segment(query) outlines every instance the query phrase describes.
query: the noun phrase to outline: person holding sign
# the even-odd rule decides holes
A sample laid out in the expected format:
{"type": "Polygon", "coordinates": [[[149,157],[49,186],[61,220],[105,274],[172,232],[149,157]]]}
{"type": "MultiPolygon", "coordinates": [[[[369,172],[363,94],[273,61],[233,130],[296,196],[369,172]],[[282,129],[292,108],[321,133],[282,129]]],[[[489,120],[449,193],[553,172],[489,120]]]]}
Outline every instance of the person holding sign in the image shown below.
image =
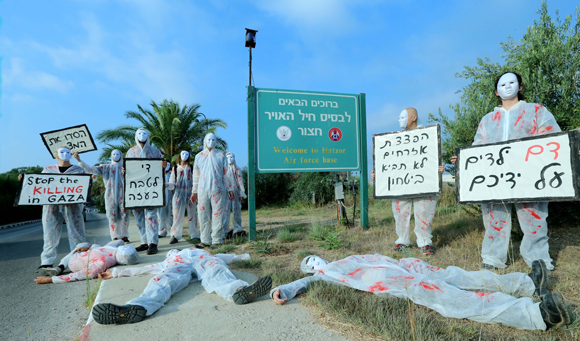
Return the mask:
{"type": "Polygon", "coordinates": [[[168,185],[170,176],[171,165],[168,161],[165,171],[166,197],[167,199],[166,206],[158,209],[159,234],[159,238],[167,237],[167,232],[171,227],[173,220],[172,207],[172,203],[173,191],[169,189],[168,185]]]}
{"type": "MultiPolygon", "coordinates": [[[[395,242],[395,247],[391,250],[398,253],[409,247],[411,242],[410,237],[410,225],[411,211],[414,206],[415,223],[415,227],[414,231],[417,238],[417,244],[424,255],[430,255],[434,253],[432,246],[432,241],[431,226],[434,216],[437,200],[437,195],[420,197],[400,199],[392,199],[392,208],[395,220],[396,228],[396,233],[398,238],[395,242]]],[[[400,127],[405,130],[411,130],[420,127],[417,110],[415,108],[409,107],[400,113],[398,122],[400,127]]],[[[372,181],[376,179],[374,170],[371,174],[372,181]]],[[[445,170],[442,164],[438,169],[441,173],[445,170]]]]}
{"type": "Polygon", "coordinates": [[[193,171],[193,182],[191,199],[192,203],[198,203],[198,211],[200,223],[201,241],[204,246],[218,245],[223,243],[223,237],[222,232],[224,228],[226,209],[226,190],[229,200],[234,200],[233,186],[226,175],[227,171],[227,160],[224,152],[215,150],[217,139],[213,133],[208,133],[204,139],[204,150],[195,156],[193,171]]]}
{"type": "Polygon", "coordinates": [[[79,163],[79,164],[87,173],[102,176],[105,187],[105,202],[106,214],[109,224],[111,239],[116,240],[121,239],[125,242],[129,243],[128,235],[129,213],[126,211],[123,204],[123,182],[122,167],[123,161],[121,151],[114,149],[111,153],[111,163],[97,166],[91,166],[82,161],[78,152],[73,152],[73,156],[79,163]]]}
{"type": "MultiPolygon", "coordinates": [[[[545,107],[540,104],[525,102],[521,92],[524,88],[521,76],[514,72],[508,72],[499,76],[496,81],[495,95],[501,99],[501,105],[483,117],[480,122],[472,145],[481,145],[562,131],[554,117],[545,107]]],[[[549,270],[555,269],[549,254],[547,217],[548,213],[548,202],[529,202],[527,203],[514,203],[521,229],[524,234],[520,247],[520,253],[527,265],[531,267],[533,261],[540,259],[544,261],[549,270]]],[[[511,226],[511,215],[512,205],[503,203],[495,204],[481,204],[484,226],[486,231],[482,245],[482,269],[506,268],[511,226]]],[[[453,156],[451,161],[454,165],[457,157],[453,156]]]]}
{"type": "MultiPolygon", "coordinates": [[[[136,223],[139,230],[141,241],[141,245],[137,247],[137,251],[143,251],[147,250],[147,254],[156,254],[158,251],[158,226],[157,209],[133,209],[133,213],[136,219],[136,223]]],[[[136,145],[127,151],[126,157],[131,158],[143,158],[147,159],[156,158],[163,158],[162,153],[156,148],[150,145],[149,133],[145,128],[140,128],[136,131],[135,138],[136,145]]],[[[167,165],[167,161],[162,161],[162,167],[165,169],[167,165]]]]}
{"type": "Polygon", "coordinates": [[[236,236],[243,233],[242,227],[241,210],[241,201],[246,198],[245,190],[242,177],[242,173],[236,163],[234,154],[229,151],[226,155],[228,163],[228,167],[226,176],[233,185],[234,200],[226,203],[227,212],[226,215],[226,219],[224,225],[225,228],[223,232],[225,237],[228,233],[230,218],[230,211],[233,215],[233,225],[232,236],[236,236]]]}
{"type": "Polygon", "coordinates": [[[196,210],[197,206],[189,199],[193,182],[193,175],[192,168],[189,161],[190,153],[184,150],[180,152],[177,158],[177,168],[173,168],[168,184],[169,188],[174,190],[173,199],[173,223],[171,229],[171,237],[170,244],[176,244],[182,236],[183,223],[186,207],[187,209],[189,235],[194,243],[200,243],[200,236],[197,227],[197,215],[196,210]]]}
{"type": "Polygon", "coordinates": [[[234,261],[250,260],[250,256],[246,254],[239,255],[231,254],[219,254],[213,255],[207,251],[193,248],[182,250],[173,249],[168,252],[165,261],[144,267],[130,268],[114,268],[103,273],[98,277],[105,280],[122,277],[150,274],[155,274],[141,295],[121,306],[110,303],[101,303],[94,306],[92,313],[96,322],[100,324],[118,324],[137,323],[156,312],[176,293],[188,286],[191,282],[199,280],[204,289],[209,293],[215,292],[219,296],[228,301],[238,304],[247,304],[267,294],[272,284],[272,279],[268,276],[260,278],[251,285],[244,281],[236,278],[226,265],[234,261]]]}
{"type": "MultiPolygon", "coordinates": [[[[60,240],[61,232],[63,221],[66,222],[67,229],[71,251],[80,243],[85,242],[85,227],[83,215],[84,204],[64,204],[60,205],[43,205],[42,218],[44,244],[41,256],[41,263],[39,270],[43,268],[52,268],[56,260],[57,250],[60,240]]],[[[58,148],[55,154],[58,164],[48,166],[43,169],[42,173],[47,174],[85,174],[83,168],[70,164],[71,152],[68,147],[63,146],[58,148]]],[[[19,180],[23,178],[23,174],[19,174],[19,180]]]]}
{"type": "Polygon", "coordinates": [[[487,270],[477,271],[467,271],[455,266],[451,266],[445,269],[431,265],[424,261],[414,258],[405,258],[398,260],[374,253],[374,255],[355,255],[330,263],[315,255],[305,257],[300,266],[302,272],[315,274],[272,289],[270,295],[276,304],[283,304],[307,290],[310,283],[318,280],[350,287],[385,297],[392,296],[409,300],[434,310],[446,317],[472,320],[483,323],[497,323],[524,330],[541,330],[571,324],[571,313],[559,292],[548,292],[542,279],[546,270],[543,261],[535,261],[530,274],[520,273],[511,273],[499,275],[487,270]],[[534,293],[542,297],[542,302],[535,303],[531,297],[534,293]]]}
{"type": "Polygon", "coordinates": [[[138,263],[139,259],[139,255],[134,247],[130,245],[124,245],[123,240],[114,240],[103,246],[97,244],[81,243],[70,253],[61,260],[59,266],[54,268],[41,269],[40,273],[41,275],[34,280],[37,284],[58,283],[63,283],[96,278],[101,273],[118,264],[127,265],[132,265],[138,263]],[[62,275],[66,268],[70,268],[71,274],[62,275]]]}

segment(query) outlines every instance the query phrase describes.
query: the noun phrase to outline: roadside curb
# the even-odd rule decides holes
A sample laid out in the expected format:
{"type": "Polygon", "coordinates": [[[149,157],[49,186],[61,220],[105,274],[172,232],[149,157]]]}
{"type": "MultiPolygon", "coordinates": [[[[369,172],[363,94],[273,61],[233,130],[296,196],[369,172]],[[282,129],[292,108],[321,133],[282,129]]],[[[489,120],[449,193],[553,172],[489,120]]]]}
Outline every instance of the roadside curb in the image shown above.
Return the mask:
{"type": "Polygon", "coordinates": [[[0,230],[10,228],[15,227],[32,223],[40,222],[43,219],[37,219],[35,220],[28,221],[22,222],[14,223],[6,225],[4,225],[0,226],[0,230]]]}

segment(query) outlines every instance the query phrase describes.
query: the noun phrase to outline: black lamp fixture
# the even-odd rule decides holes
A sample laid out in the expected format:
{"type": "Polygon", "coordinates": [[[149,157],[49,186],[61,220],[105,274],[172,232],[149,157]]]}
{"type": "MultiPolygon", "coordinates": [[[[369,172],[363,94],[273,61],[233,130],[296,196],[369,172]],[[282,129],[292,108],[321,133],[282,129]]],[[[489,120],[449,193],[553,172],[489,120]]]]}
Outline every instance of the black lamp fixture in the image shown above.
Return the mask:
{"type": "Polygon", "coordinates": [[[254,48],[255,48],[256,44],[256,33],[259,31],[255,30],[246,28],[246,36],[245,47],[254,48]]]}

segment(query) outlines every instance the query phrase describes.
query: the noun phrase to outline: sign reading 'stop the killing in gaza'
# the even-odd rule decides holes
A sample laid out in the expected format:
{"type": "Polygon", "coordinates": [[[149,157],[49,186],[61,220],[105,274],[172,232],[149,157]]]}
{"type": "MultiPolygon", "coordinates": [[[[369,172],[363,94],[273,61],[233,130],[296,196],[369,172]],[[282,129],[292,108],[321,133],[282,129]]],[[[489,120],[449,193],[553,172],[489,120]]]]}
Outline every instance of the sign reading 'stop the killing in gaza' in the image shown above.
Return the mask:
{"type": "Polygon", "coordinates": [[[580,145],[579,138],[580,132],[576,130],[485,145],[472,146],[457,149],[456,154],[458,158],[456,162],[456,186],[457,201],[462,204],[469,203],[497,203],[551,201],[571,201],[580,200],[578,172],[580,168],[578,153],[580,145]]]}
{"type": "Polygon", "coordinates": [[[374,198],[405,198],[441,194],[441,177],[438,168],[441,163],[440,134],[440,125],[416,128],[416,129],[373,135],[373,160],[375,176],[374,198]]]}
{"type": "Polygon", "coordinates": [[[68,147],[72,152],[76,151],[80,153],[97,150],[95,143],[86,124],[85,124],[43,133],[40,134],[46,147],[53,158],[55,158],[55,154],[58,148],[63,147],[68,147]]]}
{"type": "Polygon", "coordinates": [[[91,185],[91,176],[88,174],[56,174],[44,173],[42,174],[24,174],[21,183],[21,187],[15,201],[15,206],[32,205],[57,205],[85,203],[89,200],[89,196],[91,185]]]}
{"type": "Polygon", "coordinates": [[[256,90],[257,172],[298,172],[321,171],[360,171],[360,128],[359,95],[267,89],[256,90]]]}

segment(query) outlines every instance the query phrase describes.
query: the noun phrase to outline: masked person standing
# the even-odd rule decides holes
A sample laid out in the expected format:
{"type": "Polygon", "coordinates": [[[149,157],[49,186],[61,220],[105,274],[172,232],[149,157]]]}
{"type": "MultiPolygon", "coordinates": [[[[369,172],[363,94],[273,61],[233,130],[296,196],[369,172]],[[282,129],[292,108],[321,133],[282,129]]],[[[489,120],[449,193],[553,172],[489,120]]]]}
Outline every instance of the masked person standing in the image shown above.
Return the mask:
{"type": "MultiPolygon", "coordinates": [[[[400,199],[392,199],[392,208],[395,220],[396,228],[396,233],[398,238],[395,242],[395,246],[391,251],[399,252],[410,246],[410,225],[411,211],[414,207],[415,223],[415,227],[414,231],[416,235],[418,248],[419,246],[423,254],[428,255],[433,255],[431,227],[437,202],[437,195],[400,199]]],[[[400,113],[398,122],[400,127],[405,130],[413,130],[420,126],[416,108],[409,107],[400,113]]],[[[439,168],[441,174],[444,170],[442,164],[439,168]]],[[[375,179],[374,170],[371,174],[371,179],[375,179]]]]}
{"type": "Polygon", "coordinates": [[[241,205],[241,201],[246,198],[245,190],[242,177],[242,173],[236,163],[234,154],[229,151],[226,155],[228,163],[228,167],[226,175],[233,187],[234,198],[232,201],[226,202],[227,211],[224,225],[225,228],[223,232],[227,236],[230,223],[230,211],[233,215],[233,225],[232,236],[234,237],[242,233],[241,205]]]}
{"type": "Polygon", "coordinates": [[[106,214],[109,224],[111,239],[116,240],[121,239],[125,242],[129,243],[128,234],[129,213],[124,209],[123,190],[124,183],[123,180],[122,168],[123,160],[121,151],[114,149],[111,153],[111,163],[97,166],[91,166],[82,161],[78,153],[74,151],[73,156],[79,163],[79,164],[87,173],[102,176],[105,187],[105,202],[106,214]]]}
{"type": "Polygon", "coordinates": [[[170,244],[176,244],[182,236],[183,223],[186,207],[187,209],[189,235],[194,243],[200,243],[200,236],[197,227],[197,223],[196,204],[189,200],[193,181],[193,175],[192,168],[189,161],[190,153],[184,150],[180,152],[177,158],[177,168],[174,168],[171,174],[168,185],[174,192],[172,200],[173,208],[173,223],[171,229],[171,237],[170,244]]]}
{"type": "MultiPolygon", "coordinates": [[[[85,227],[83,214],[84,204],[65,204],[63,205],[43,205],[42,215],[43,235],[44,243],[41,255],[41,264],[39,269],[46,268],[52,268],[56,260],[57,250],[60,240],[61,232],[63,221],[66,222],[71,252],[78,243],[85,242],[85,227]]],[[[58,148],[55,154],[58,164],[48,166],[43,169],[42,173],[47,174],[85,174],[84,170],[81,167],[70,164],[71,152],[68,147],[63,146],[58,148]]],[[[19,174],[19,181],[24,175],[19,174]]]]}
{"type": "Polygon", "coordinates": [[[168,162],[164,172],[165,173],[166,195],[166,206],[158,209],[159,234],[159,238],[166,237],[168,229],[170,229],[173,222],[172,206],[173,190],[170,190],[169,181],[171,173],[171,164],[168,162]]]}
{"type": "MultiPolygon", "coordinates": [[[[137,251],[142,251],[147,250],[147,254],[156,254],[158,251],[158,226],[157,209],[133,209],[133,213],[135,217],[137,226],[139,230],[141,242],[141,245],[137,247],[137,251]]],[[[151,146],[149,133],[145,128],[140,128],[136,131],[135,138],[136,146],[129,149],[126,155],[127,158],[143,158],[147,159],[158,158],[160,159],[164,157],[157,148],[151,146]]],[[[162,161],[162,167],[166,169],[167,161],[162,161]]]]}
{"type": "Polygon", "coordinates": [[[213,133],[208,133],[204,139],[204,150],[195,156],[193,171],[193,180],[191,201],[198,204],[198,212],[200,223],[201,241],[204,246],[218,245],[223,243],[223,237],[222,232],[224,227],[226,208],[225,200],[234,200],[233,186],[226,176],[227,170],[227,161],[224,153],[215,149],[217,138],[213,133]]]}
{"type": "MultiPolygon", "coordinates": [[[[559,126],[554,117],[545,107],[540,104],[525,102],[521,92],[524,88],[521,76],[514,72],[506,72],[496,79],[495,95],[501,98],[501,104],[481,119],[472,145],[482,145],[533,136],[537,136],[561,131],[559,126]]],[[[551,258],[549,254],[547,217],[548,213],[548,202],[514,203],[521,229],[524,234],[520,247],[520,253],[527,265],[531,267],[533,260],[543,260],[549,270],[554,269],[551,258]]],[[[506,268],[508,250],[511,227],[511,215],[512,205],[503,203],[495,204],[481,204],[484,226],[486,231],[482,245],[482,268],[492,270],[496,268],[506,268]]],[[[452,163],[456,162],[456,156],[452,156],[452,163]]]]}

